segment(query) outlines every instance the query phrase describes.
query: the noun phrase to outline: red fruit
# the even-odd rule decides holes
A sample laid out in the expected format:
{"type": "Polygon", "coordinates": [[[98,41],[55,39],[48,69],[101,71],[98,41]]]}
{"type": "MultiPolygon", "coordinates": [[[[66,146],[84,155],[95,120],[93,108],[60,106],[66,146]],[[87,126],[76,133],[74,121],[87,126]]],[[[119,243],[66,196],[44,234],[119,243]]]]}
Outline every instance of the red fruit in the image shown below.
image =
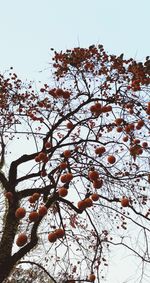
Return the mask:
{"type": "Polygon", "coordinates": [[[90,274],[88,277],[89,281],[93,282],[94,280],[95,282],[96,276],[94,274],[90,274]]]}
{"type": "Polygon", "coordinates": [[[72,122],[68,122],[66,126],[68,129],[72,129],[73,127],[73,123],[72,122]]]}
{"type": "Polygon", "coordinates": [[[6,191],[5,196],[8,200],[8,201],[12,202],[13,200],[13,193],[11,192],[7,192],[6,191]]]}
{"type": "Polygon", "coordinates": [[[20,219],[24,218],[26,214],[26,210],[22,207],[20,207],[16,210],[15,214],[16,218],[20,219]]]}
{"type": "Polygon", "coordinates": [[[57,240],[57,236],[55,232],[51,232],[53,233],[49,233],[48,236],[48,240],[52,243],[56,241],[57,240]]]}
{"type": "Polygon", "coordinates": [[[121,200],[121,204],[124,208],[125,207],[129,206],[129,199],[125,197],[124,196],[121,200]]]}
{"type": "Polygon", "coordinates": [[[95,152],[97,154],[103,154],[106,150],[104,146],[102,146],[97,148],[96,147],[95,152]]]}
{"type": "Polygon", "coordinates": [[[64,91],[61,89],[57,89],[55,93],[57,95],[55,96],[61,97],[59,96],[63,96],[64,91]]]}
{"type": "Polygon", "coordinates": [[[91,195],[91,199],[94,201],[98,201],[100,197],[97,193],[95,193],[91,195]]]}
{"type": "Polygon", "coordinates": [[[65,234],[65,233],[64,229],[58,228],[60,229],[56,229],[55,231],[57,238],[63,238],[65,234]]]}
{"type": "Polygon", "coordinates": [[[39,208],[38,212],[39,216],[45,216],[47,213],[47,207],[43,205],[44,206],[39,207],[39,208]]]}
{"type": "Polygon", "coordinates": [[[84,210],[86,208],[86,204],[84,200],[80,200],[82,201],[79,201],[77,205],[80,210],[84,210]]]}
{"type": "Polygon", "coordinates": [[[143,148],[147,148],[148,147],[148,143],[147,142],[143,142],[142,145],[143,148]]]}
{"type": "Polygon", "coordinates": [[[45,156],[45,158],[43,160],[44,163],[47,163],[49,161],[49,157],[47,156],[45,156]]]}
{"type": "Polygon", "coordinates": [[[33,197],[31,195],[28,200],[29,200],[30,203],[34,203],[35,201],[33,197]]]}
{"type": "Polygon", "coordinates": [[[35,161],[38,162],[40,162],[41,161],[39,157],[39,155],[35,157],[35,161]]]}
{"type": "Polygon", "coordinates": [[[144,126],[144,121],[143,120],[139,120],[137,124],[138,127],[141,128],[144,126]]]}
{"type": "Polygon", "coordinates": [[[95,112],[97,112],[101,111],[102,106],[98,101],[97,104],[96,102],[94,106],[95,108],[95,112]]]}
{"type": "Polygon", "coordinates": [[[40,194],[38,193],[34,193],[32,196],[32,197],[34,201],[34,202],[38,200],[40,198],[40,194]]]}
{"type": "Polygon", "coordinates": [[[40,152],[38,156],[40,159],[40,160],[44,160],[45,156],[46,158],[46,153],[42,152],[40,152]]]}
{"type": "Polygon", "coordinates": [[[99,173],[97,171],[93,170],[94,171],[89,171],[88,176],[91,181],[94,181],[98,179],[99,175],[99,173]]]}
{"type": "Polygon", "coordinates": [[[63,98],[65,99],[69,99],[71,94],[69,91],[64,91],[63,94],[63,98]]]}
{"type": "Polygon", "coordinates": [[[66,183],[67,181],[66,174],[65,174],[61,176],[60,179],[62,183],[66,183]]]}
{"type": "Polygon", "coordinates": [[[29,216],[29,220],[32,222],[36,222],[39,218],[39,216],[38,212],[34,211],[30,212],[29,216]]]}
{"type": "Polygon", "coordinates": [[[69,150],[65,150],[63,153],[64,157],[68,158],[71,157],[71,151],[69,150]]]}
{"type": "Polygon", "coordinates": [[[61,178],[60,178],[62,183],[70,182],[71,181],[73,177],[72,173],[67,173],[63,175],[62,174],[61,178]]]}
{"type": "Polygon", "coordinates": [[[44,171],[41,171],[40,176],[43,177],[47,176],[46,170],[42,170],[44,171]]]}
{"type": "Polygon", "coordinates": [[[110,164],[114,164],[116,160],[115,156],[111,155],[110,156],[109,155],[107,159],[110,164]]]}
{"type": "Polygon", "coordinates": [[[93,182],[93,186],[96,190],[97,189],[101,188],[103,184],[103,180],[102,179],[98,179],[94,181],[93,182]]]}
{"type": "Polygon", "coordinates": [[[51,143],[47,141],[45,144],[46,149],[47,148],[50,148],[51,147],[51,143]]]}
{"type": "Polygon", "coordinates": [[[117,118],[115,119],[115,123],[118,127],[123,121],[123,119],[121,118],[117,118]]]}
{"type": "Polygon", "coordinates": [[[62,170],[66,169],[68,165],[67,164],[66,162],[62,162],[62,164],[61,162],[59,166],[60,168],[62,170]]]}
{"type": "Polygon", "coordinates": [[[20,247],[24,246],[27,242],[27,238],[26,234],[22,233],[20,235],[19,233],[17,240],[16,241],[16,245],[20,247]]]}
{"type": "Polygon", "coordinates": [[[84,200],[86,207],[90,207],[93,206],[93,202],[92,199],[88,198],[87,198],[84,200]]]}
{"type": "Polygon", "coordinates": [[[127,142],[128,140],[128,136],[124,136],[123,139],[124,142],[127,142]]]}
{"type": "Polygon", "coordinates": [[[95,104],[94,106],[93,104],[90,108],[90,110],[92,113],[96,112],[95,104]]]}
{"type": "Polygon", "coordinates": [[[59,189],[58,192],[59,196],[64,197],[68,194],[68,190],[64,187],[63,187],[59,189]]]}
{"type": "Polygon", "coordinates": [[[121,127],[117,127],[116,129],[117,133],[118,131],[119,133],[123,131],[123,128],[121,127]]]}

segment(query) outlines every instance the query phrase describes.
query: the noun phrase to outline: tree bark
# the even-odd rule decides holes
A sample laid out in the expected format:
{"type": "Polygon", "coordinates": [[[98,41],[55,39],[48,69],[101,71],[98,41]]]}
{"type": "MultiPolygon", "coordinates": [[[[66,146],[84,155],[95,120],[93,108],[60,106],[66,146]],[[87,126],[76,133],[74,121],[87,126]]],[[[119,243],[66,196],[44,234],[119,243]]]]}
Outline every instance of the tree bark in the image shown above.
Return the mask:
{"type": "Polygon", "coordinates": [[[14,265],[13,261],[11,257],[7,257],[3,262],[3,263],[0,264],[0,283],[2,283],[7,277],[8,279],[8,277],[14,266],[14,265]]]}

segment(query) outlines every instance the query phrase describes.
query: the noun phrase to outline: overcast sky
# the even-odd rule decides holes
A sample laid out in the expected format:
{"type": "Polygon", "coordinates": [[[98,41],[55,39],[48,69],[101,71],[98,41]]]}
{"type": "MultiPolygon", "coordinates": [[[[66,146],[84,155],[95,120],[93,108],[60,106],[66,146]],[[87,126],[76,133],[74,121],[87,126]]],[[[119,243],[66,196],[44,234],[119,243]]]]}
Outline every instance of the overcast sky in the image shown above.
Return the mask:
{"type": "MultiPolygon", "coordinates": [[[[49,78],[48,71],[40,73],[39,71],[49,67],[51,55],[50,48],[53,47],[57,50],[63,50],[77,46],[83,47],[87,47],[92,44],[103,44],[107,51],[119,55],[124,52],[125,57],[132,57],[141,61],[150,53],[150,0],[73,0],[17,0],[0,0],[0,71],[4,72],[12,65],[17,74],[23,79],[40,80],[38,79],[47,80],[49,78]]],[[[133,265],[128,265],[128,257],[125,261],[125,256],[117,251],[119,257],[113,258],[113,265],[110,269],[107,283],[122,283],[131,276],[131,283],[135,282],[133,277],[134,271],[133,265]]]]}

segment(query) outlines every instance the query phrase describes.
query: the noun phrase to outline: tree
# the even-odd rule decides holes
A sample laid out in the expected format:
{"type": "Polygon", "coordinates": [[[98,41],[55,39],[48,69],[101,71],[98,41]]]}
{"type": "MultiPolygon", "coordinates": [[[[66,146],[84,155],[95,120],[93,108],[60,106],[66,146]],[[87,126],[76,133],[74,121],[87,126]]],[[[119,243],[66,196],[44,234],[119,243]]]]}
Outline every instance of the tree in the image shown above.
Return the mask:
{"type": "Polygon", "coordinates": [[[1,224],[2,228],[0,246],[0,282],[7,278],[20,261],[31,261],[44,267],[55,282],[99,282],[103,275],[102,270],[108,267],[108,254],[113,246],[126,248],[140,259],[142,264],[150,263],[149,248],[150,195],[149,191],[150,181],[150,128],[149,124],[150,116],[150,92],[149,85],[150,81],[149,72],[150,61],[148,56],[144,62],[137,62],[132,59],[127,60],[122,56],[108,55],[102,45],[96,46],[92,45],[88,48],[74,48],[63,53],[54,51],[53,60],[53,79],[50,84],[46,84],[38,91],[31,82],[27,84],[22,82],[11,69],[9,75],[0,75],[0,83],[1,169],[0,173],[1,189],[1,224]]]}
{"type": "Polygon", "coordinates": [[[11,274],[11,276],[5,280],[4,279],[4,283],[34,283],[32,282],[38,283],[42,282],[49,283],[53,283],[53,281],[49,278],[49,274],[47,277],[47,273],[42,269],[41,269],[40,265],[37,266],[35,265],[31,267],[31,262],[29,267],[28,265],[28,268],[24,269],[20,267],[16,267],[11,274]]]}

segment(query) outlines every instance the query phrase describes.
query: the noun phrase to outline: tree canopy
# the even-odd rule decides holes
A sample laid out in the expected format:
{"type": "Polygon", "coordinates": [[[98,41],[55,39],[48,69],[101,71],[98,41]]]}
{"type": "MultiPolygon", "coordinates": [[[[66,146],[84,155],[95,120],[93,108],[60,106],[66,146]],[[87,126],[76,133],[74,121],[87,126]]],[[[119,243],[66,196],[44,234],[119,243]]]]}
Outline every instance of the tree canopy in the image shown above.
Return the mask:
{"type": "MultiPolygon", "coordinates": [[[[50,78],[50,82],[38,88],[33,82],[25,83],[20,80],[11,68],[9,74],[0,74],[0,117],[1,158],[0,165],[1,198],[0,205],[1,210],[0,259],[0,282],[7,278],[18,263],[31,261],[43,267],[53,282],[102,282],[109,263],[109,255],[112,247],[120,247],[125,248],[136,257],[141,266],[150,263],[149,246],[150,231],[149,227],[150,215],[150,116],[150,61],[148,55],[143,63],[132,59],[125,59],[123,53],[119,56],[108,54],[102,45],[93,45],[88,48],[76,48],[69,50],[57,52],[51,48],[53,55],[51,69],[53,74],[50,78]]],[[[142,267],[141,276],[145,276],[142,267]]]]}

